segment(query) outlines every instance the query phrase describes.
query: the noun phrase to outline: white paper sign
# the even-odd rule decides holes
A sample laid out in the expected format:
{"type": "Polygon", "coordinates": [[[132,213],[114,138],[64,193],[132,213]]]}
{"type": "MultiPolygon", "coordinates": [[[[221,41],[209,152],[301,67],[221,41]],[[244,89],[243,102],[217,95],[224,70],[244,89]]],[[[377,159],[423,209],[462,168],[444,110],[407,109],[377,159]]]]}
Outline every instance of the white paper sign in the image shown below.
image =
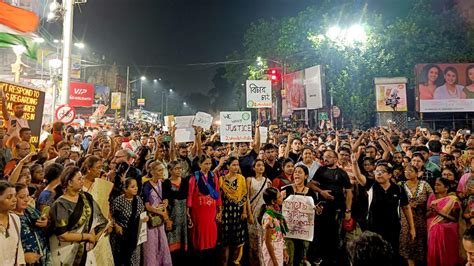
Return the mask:
{"type": "Polygon", "coordinates": [[[246,83],[247,107],[248,108],[272,108],[272,86],[270,80],[247,80],[246,83]]]}
{"type": "Polygon", "coordinates": [[[175,142],[177,143],[181,143],[192,142],[196,139],[195,138],[194,134],[195,132],[193,128],[177,128],[175,132],[175,142]]]}
{"type": "Polygon", "coordinates": [[[192,128],[194,117],[195,116],[176,116],[175,119],[175,124],[177,129],[182,128],[192,128]]]}
{"type": "Polygon", "coordinates": [[[252,142],[252,131],[251,116],[251,112],[221,112],[220,115],[221,126],[220,127],[220,138],[221,142],[225,143],[234,142],[252,142]]]}
{"type": "Polygon", "coordinates": [[[147,215],[147,213],[146,212],[142,212],[140,215],[140,223],[138,233],[138,239],[137,246],[147,241],[147,222],[142,222],[143,220],[147,215]]]}
{"type": "Polygon", "coordinates": [[[313,241],[314,229],[315,207],[313,199],[311,197],[299,195],[291,195],[283,202],[282,213],[288,225],[289,232],[287,233],[285,237],[304,240],[309,241],[313,241]]]}
{"type": "Polygon", "coordinates": [[[267,143],[268,133],[268,128],[266,127],[259,127],[260,137],[260,143],[262,144],[267,143]]]}
{"type": "Polygon", "coordinates": [[[193,122],[193,126],[197,126],[202,128],[205,129],[210,129],[212,124],[213,118],[211,115],[203,112],[197,112],[194,118],[193,122]]]}

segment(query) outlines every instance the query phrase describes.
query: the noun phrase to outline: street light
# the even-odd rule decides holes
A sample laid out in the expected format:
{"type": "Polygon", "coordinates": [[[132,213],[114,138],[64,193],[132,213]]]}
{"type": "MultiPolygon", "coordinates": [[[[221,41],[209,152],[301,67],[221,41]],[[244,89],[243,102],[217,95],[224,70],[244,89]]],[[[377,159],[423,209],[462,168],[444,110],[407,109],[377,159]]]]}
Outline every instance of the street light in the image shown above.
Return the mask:
{"type": "Polygon", "coordinates": [[[182,105],[187,106],[187,103],[185,102],[182,103],[184,104],[182,105]]]}
{"type": "Polygon", "coordinates": [[[142,97],[143,95],[143,82],[144,80],[145,82],[146,78],[145,76],[141,76],[140,79],[140,98],[144,98],[142,97]]]}
{"type": "Polygon", "coordinates": [[[80,49],[81,49],[85,48],[85,44],[81,42],[79,43],[74,43],[74,47],[75,46],[80,49]]]}
{"type": "Polygon", "coordinates": [[[154,79],[153,82],[156,83],[159,81],[156,79],[154,79]]]}
{"type": "Polygon", "coordinates": [[[343,47],[351,46],[355,46],[357,44],[362,44],[366,42],[367,36],[365,30],[363,26],[359,24],[355,24],[347,28],[343,29],[338,26],[334,26],[330,27],[326,33],[326,35],[330,40],[343,47]]]}

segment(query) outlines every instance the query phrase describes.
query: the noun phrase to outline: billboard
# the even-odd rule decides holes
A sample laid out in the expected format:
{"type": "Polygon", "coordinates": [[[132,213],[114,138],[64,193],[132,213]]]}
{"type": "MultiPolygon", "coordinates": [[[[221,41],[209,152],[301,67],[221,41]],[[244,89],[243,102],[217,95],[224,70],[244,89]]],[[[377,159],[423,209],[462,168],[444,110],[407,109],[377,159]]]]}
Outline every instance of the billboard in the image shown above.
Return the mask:
{"type": "Polygon", "coordinates": [[[407,97],[406,88],[407,78],[403,77],[395,78],[374,78],[375,83],[376,93],[376,108],[377,112],[404,112],[408,111],[407,102],[407,97]]]}
{"type": "Polygon", "coordinates": [[[319,109],[324,107],[325,96],[324,89],[324,84],[322,78],[323,75],[321,66],[316,66],[284,75],[284,87],[282,91],[282,96],[283,100],[282,105],[282,112],[283,116],[290,116],[294,110],[309,109],[319,109]]]}
{"type": "Polygon", "coordinates": [[[69,103],[71,106],[90,107],[93,105],[94,101],[94,84],[90,83],[71,82],[70,85],[70,94],[69,103]]]}
{"type": "Polygon", "coordinates": [[[12,114],[13,107],[13,103],[22,103],[24,106],[24,113],[23,118],[27,120],[32,133],[30,142],[37,147],[39,143],[39,138],[41,131],[43,112],[44,108],[45,92],[35,89],[21,85],[16,84],[11,82],[0,81],[0,89],[3,90],[7,99],[7,110],[12,114]]]}
{"type": "Polygon", "coordinates": [[[474,111],[474,63],[469,64],[419,64],[415,66],[416,80],[416,93],[417,111],[422,112],[470,112],[474,111]]]}
{"type": "Polygon", "coordinates": [[[100,105],[104,105],[108,106],[109,105],[110,97],[110,88],[102,85],[95,84],[94,87],[94,107],[96,107],[100,105]]]}

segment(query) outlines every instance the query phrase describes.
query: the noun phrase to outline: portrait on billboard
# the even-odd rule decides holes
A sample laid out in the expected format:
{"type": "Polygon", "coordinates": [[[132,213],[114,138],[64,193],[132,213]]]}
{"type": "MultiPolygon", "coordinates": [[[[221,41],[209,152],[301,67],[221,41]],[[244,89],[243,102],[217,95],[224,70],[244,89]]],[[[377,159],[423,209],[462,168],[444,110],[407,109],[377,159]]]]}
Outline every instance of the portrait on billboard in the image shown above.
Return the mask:
{"type": "Polygon", "coordinates": [[[474,64],[424,64],[416,66],[417,92],[417,109],[421,112],[465,112],[474,111],[474,64]]]}
{"type": "Polygon", "coordinates": [[[396,111],[401,112],[407,112],[406,88],[406,84],[376,84],[376,88],[377,110],[379,112],[392,112],[396,111]]]}

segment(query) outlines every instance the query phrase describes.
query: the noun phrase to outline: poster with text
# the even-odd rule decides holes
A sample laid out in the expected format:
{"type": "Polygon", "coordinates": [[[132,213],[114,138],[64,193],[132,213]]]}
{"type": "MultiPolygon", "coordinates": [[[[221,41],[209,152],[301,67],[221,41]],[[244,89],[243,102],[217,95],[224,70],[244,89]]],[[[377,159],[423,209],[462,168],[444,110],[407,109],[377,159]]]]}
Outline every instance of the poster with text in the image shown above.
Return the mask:
{"type": "Polygon", "coordinates": [[[296,195],[290,195],[283,203],[282,209],[282,213],[287,223],[289,231],[286,235],[287,238],[299,239],[307,241],[312,241],[314,233],[315,206],[312,198],[308,196],[296,195]]]}
{"type": "Polygon", "coordinates": [[[220,115],[221,126],[220,127],[220,138],[221,142],[225,143],[234,142],[252,142],[252,131],[251,112],[221,112],[220,115]]]}
{"type": "Polygon", "coordinates": [[[90,83],[72,82],[70,84],[70,93],[69,104],[74,107],[78,106],[83,107],[90,107],[93,105],[94,101],[94,84],[90,83]]]}
{"type": "Polygon", "coordinates": [[[28,87],[10,82],[0,81],[0,88],[5,94],[7,101],[6,100],[7,108],[8,112],[13,116],[13,103],[22,103],[24,106],[24,113],[23,117],[27,120],[32,133],[30,142],[37,147],[39,143],[39,137],[41,133],[42,120],[43,114],[44,109],[45,93],[39,90],[28,87]]]}
{"type": "Polygon", "coordinates": [[[396,111],[401,112],[405,112],[408,110],[407,107],[406,84],[376,84],[376,108],[377,112],[392,112],[396,111]]]}
{"type": "Polygon", "coordinates": [[[470,112],[474,111],[474,62],[467,64],[419,64],[415,66],[416,80],[416,97],[417,111],[422,112],[470,112]]]}
{"type": "Polygon", "coordinates": [[[270,80],[247,80],[246,83],[247,108],[272,108],[272,85],[270,80]]]}

